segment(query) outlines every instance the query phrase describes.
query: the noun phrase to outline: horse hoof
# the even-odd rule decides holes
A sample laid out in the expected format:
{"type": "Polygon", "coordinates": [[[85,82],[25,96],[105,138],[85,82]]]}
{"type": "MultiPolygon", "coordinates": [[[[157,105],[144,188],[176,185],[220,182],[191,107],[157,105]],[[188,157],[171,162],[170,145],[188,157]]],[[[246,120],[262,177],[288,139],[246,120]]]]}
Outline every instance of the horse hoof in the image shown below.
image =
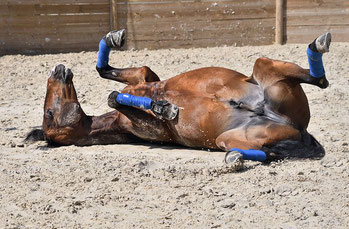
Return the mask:
{"type": "Polygon", "coordinates": [[[329,52],[329,48],[331,41],[331,33],[328,32],[318,37],[315,42],[316,48],[319,53],[324,53],[329,52]]]}
{"type": "Polygon", "coordinates": [[[105,36],[105,40],[108,46],[112,48],[122,48],[125,43],[126,31],[125,29],[120,29],[122,30],[117,30],[111,31],[105,36]]]}
{"type": "Polygon", "coordinates": [[[114,91],[108,96],[108,106],[115,109],[119,107],[119,103],[117,103],[116,99],[119,93],[120,92],[114,91]]]}
{"type": "Polygon", "coordinates": [[[239,163],[243,163],[243,156],[240,152],[233,150],[228,152],[227,152],[225,156],[225,160],[224,160],[226,164],[239,163]]]}
{"type": "Polygon", "coordinates": [[[153,100],[151,109],[152,111],[158,118],[168,120],[172,120],[176,118],[178,114],[178,106],[172,104],[165,100],[161,101],[154,101],[153,100]]]}

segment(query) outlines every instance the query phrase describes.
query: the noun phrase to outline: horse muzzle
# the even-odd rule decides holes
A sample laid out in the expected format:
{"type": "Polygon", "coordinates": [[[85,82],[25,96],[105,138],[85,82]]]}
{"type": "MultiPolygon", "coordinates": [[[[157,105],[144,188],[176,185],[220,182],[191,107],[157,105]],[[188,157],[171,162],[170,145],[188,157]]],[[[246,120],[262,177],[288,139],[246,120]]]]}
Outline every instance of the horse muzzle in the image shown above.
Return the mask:
{"type": "Polygon", "coordinates": [[[66,68],[63,64],[58,64],[60,65],[56,65],[51,71],[50,76],[51,77],[64,83],[72,82],[71,81],[73,77],[73,74],[70,68],[66,68]]]}

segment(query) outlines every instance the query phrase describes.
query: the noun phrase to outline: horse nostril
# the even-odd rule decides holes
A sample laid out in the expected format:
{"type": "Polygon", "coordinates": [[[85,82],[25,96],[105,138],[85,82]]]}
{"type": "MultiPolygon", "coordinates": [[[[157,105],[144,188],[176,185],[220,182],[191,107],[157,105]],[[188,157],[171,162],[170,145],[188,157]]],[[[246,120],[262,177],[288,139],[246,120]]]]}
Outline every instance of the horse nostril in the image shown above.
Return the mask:
{"type": "Polygon", "coordinates": [[[75,110],[79,110],[80,106],[78,103],[74,103],[74,108],[75,110]]]}
{"type": "Polygon", "coordinates": [[[46,116],[50,118],[54,117],[53,116],[53,114],[52,110],[48,109],[46,111],[46,116]]]}
{"type": "Polygon", "coordinates": [[[65,71],[64,78],[64,82],[68,82],[67,81],[72,79],[73,75],[73,74],[70,68],[67,68],[65,71]]]}

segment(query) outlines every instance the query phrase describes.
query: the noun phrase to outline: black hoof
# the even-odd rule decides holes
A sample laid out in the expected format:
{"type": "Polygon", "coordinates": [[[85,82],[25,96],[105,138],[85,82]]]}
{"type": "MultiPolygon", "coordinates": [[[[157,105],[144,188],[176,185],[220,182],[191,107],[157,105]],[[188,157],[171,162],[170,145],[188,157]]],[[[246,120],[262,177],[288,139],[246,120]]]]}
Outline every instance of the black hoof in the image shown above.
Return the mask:
{"type": "Polygon", "coordinates": [[[179,110],[177,106],[173,104],[170,104],[168,101],[164,100],[162,101],[153,101],[152,104],[151,109],[152,111],[158,118],[168,120],[172,120],[176,118],[178,114],[178,110],[179,110]]]}
{"type": "Polygon", "coordinates": [[[316,48],[318,52],[323,53],[329,52],[329,48],[331,43],[331,39],[332,39],[331,33],[328,32],[318,37],[315,41],[316,48]]]}
{"type": "Polygon", "coordinates": [[[115,109],[119,107],[120,105],[121,104],[117,103],[116,99],[119,93],[120,92],[114,91],[108,96],[108,106],[115,109]]]}
{"type": "Polygon", "coordinates": [[[122,30],[117,30],[111,31],[105,36],[105,40],[108,46],[112,48],[115,48],[120,49],[124,46],[126,37],[126,30],[124,29],[120,29],[122,30]]]}

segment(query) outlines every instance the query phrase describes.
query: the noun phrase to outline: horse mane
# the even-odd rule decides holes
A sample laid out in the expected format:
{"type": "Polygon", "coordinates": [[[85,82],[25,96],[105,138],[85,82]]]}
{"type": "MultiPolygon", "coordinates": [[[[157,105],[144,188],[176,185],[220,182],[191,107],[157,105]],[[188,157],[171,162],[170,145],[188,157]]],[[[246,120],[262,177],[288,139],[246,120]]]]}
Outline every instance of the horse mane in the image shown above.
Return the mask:
{"type": "Polygon", "coordinates": [[[46,141],[46,138],[43,130],[41,129],[34,129],[30,131],[27,135],[24,141],[27,142],[45,141],[46,141]]]}

